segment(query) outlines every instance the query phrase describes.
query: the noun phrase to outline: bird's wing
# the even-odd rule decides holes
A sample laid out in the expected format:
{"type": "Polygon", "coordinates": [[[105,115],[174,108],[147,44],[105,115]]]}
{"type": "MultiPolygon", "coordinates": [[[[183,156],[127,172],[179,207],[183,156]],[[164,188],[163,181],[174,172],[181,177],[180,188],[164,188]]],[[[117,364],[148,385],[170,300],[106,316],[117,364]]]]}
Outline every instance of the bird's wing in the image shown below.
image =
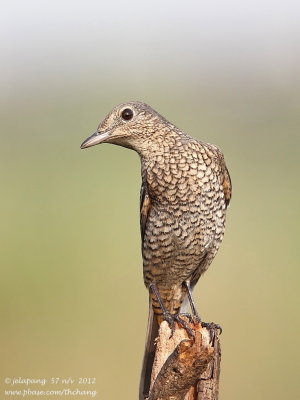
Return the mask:
{"type": "Polygon", "coordinates": [[[230,176],[227,168],[225,164],[224,163],[223,178],[223,187],[225,199],[226,204],[227,208],[229,204],[231,199],[232,193],[232,185],[230,176]]]}
{"type": "Polygon", "coordinates": [[[231,199],[232,193],[232,185],[230,175],[226,166],[223,154],[218,148],[218,155],[219,163],[221,166],[220,183],[222,184],[223,188],[226,205],[228,207],[229,204],[231,199]]]}
{"type": "Polygon", "coordinates": [[[151,201],[148,193],[147,186],[147,185],[144,179],[143,180],[140,195],[140,226],[142,242],[144,241],[144,237],[146,228],[146,225],[150,209],[151,209],[151,201]]]}

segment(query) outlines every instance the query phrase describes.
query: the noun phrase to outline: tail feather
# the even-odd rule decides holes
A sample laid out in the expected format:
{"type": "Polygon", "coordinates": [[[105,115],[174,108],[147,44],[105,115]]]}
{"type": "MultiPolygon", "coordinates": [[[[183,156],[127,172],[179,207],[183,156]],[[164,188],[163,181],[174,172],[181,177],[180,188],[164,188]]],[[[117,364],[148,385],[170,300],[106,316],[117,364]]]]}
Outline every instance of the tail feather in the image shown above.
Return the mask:
{"type": "Polygon", "coordinates": [[[157,319],[154,315],[152,305],[150,300],[149,303],[149,309],[146,342],[142,370],[140,382],[139,393],[139,400],[143,400],[148,397],[149,393],[150,386],[151,380],[151,374],[155,353],[155,347],[154,343],[156,338],[158,335],[158,324],[157,319]]]}

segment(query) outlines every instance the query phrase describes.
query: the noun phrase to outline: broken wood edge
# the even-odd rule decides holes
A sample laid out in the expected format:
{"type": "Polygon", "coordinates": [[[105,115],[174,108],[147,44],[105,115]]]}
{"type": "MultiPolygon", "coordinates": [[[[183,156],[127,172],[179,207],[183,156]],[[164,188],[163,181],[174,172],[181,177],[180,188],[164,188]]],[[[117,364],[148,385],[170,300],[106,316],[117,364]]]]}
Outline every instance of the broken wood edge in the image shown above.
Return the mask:
{"type": "Polygon", "coordinates": [[[220,368],[220,362],[221,356],[219,338],[219,332],[217,328],[213,329],[214,333],[214,338],[213,343],[210,343],[210,331],[199,324],[189,324],[195,333],[195,338],[191,339],[185,329],[177,324],[173,336],[171,337],[171,331],[168,323],[164,320],[159,327],[159,335],[156,341],[156,351],[152,371],[150,391],[148,400],[218,400],[218,395],[220,368]]]}

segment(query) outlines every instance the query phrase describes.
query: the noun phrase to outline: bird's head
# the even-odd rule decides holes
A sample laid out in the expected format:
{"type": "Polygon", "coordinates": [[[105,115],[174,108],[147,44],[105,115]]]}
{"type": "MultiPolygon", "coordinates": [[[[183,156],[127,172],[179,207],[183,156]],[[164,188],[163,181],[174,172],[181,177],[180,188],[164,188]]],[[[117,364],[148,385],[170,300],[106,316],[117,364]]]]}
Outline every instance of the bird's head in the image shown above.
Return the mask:
{"type": "Polygon", "coordinates": [[[154,146],[159,146],[163,140],[162,133],[172,125],[167,121],[147,104],[140,102],[128,102],[116,106],[105,118],[99,125],[96,132],[89,137],[81,144],[81,148],[84,149],[102,143],[110,143],[132,149],[143,155],[144,151],[154,150],[154,146]]]}

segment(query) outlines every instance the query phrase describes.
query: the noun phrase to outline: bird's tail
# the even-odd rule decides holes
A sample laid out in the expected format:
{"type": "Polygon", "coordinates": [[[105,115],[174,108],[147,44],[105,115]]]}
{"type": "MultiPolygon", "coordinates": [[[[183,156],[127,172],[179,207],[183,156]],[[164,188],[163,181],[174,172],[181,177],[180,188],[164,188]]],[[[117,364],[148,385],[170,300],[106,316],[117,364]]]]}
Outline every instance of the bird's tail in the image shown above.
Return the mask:
{"type": "Polygon", "coordinates": [[[148,397],[149,393],[151,378],[151,374],[155,353],[155,349],[154,342],[158,334],[158,328],[159,328],[157,319],[153,312],[152,304],[150,299],[149,303],[149,307],[148,322],[145,349],[143,362],[140,382],[139,393],[139,400],[143,400],[148,397]]]}

